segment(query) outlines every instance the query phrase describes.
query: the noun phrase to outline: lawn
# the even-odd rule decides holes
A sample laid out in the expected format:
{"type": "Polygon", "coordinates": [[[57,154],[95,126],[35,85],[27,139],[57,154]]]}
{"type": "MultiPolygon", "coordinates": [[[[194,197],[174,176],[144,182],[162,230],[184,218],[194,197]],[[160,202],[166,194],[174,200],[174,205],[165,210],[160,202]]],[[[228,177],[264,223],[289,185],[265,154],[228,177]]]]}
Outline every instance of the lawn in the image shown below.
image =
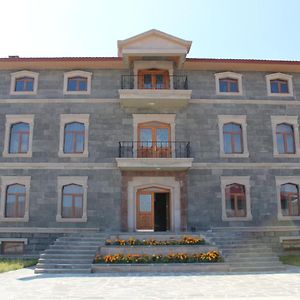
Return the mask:
{"type": "Polygon", "coordinates": [[[300,255],[287,255],[283,256],[280,256],[280,259],[282,263],[290,265],[299,266],[300,266],[300,255]]]}
{"type": "Polygon", "coordinates": [[[15,270],[23,268],[32,266],[36,264],[37,262],[37,260],[33,259],[0,259],[0,273],[6,272],[8,271],[15,270]]]}

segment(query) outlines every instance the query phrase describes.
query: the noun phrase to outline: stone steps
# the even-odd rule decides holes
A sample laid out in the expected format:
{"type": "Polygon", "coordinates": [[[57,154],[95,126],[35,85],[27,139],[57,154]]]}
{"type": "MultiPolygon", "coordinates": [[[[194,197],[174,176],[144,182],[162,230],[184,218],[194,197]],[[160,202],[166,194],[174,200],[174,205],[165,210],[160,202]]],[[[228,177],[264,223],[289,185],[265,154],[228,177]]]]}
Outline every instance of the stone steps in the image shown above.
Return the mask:
{"type": "MultiPolygon", "coordinates": [[[[56,264],[73,263],[74,261],[74,259],[72,258],[67,258],[63,257],[65,258],[39,258],[38,262],[44,264],[56,264]]],[[[76,259],[76,263],[81,264],[90,264],[91,262],[90,258],[86,259],[76,259]]]]}
{"type": "Polygon", "coordinates": [[[78,274],[90,274],[91,272],[91,268],[77,269],[68,268],[60,269],[52,268],[54,269],[48,268],[35,268],[35,274],[73,274],[71,273],[78,274]]]}
{"type": "Polygon", "coordinates": [[[40,269],[44,268],[55,269],[86,269],[91,267],[91,263],[86,264],[76,263],[78,262],[70,264],[68,263],[39,263],[35,266],[40,269]]]}

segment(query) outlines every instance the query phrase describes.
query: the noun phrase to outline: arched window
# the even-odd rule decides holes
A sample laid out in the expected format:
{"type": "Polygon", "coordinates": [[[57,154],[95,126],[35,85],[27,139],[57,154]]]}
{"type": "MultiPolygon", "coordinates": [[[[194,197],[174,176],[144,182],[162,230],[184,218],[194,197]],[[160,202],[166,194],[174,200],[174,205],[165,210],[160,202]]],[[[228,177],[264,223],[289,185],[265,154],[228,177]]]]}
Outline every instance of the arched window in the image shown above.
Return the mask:
{"type": "Polygon", "coordinates": [[[30,127],[28,123],[20,122],[21,123],[16,123],[11,125],[10,132],[9,153],[27,153],[29,149],[29,141],[30,127]]]}
{"type": "Polygon", "coordinates": [[[22,77],[20,78],[16,78],[15,83],[15,89],[13,89],[17,92],[29,91],[32,92],[34,88],[34,78],[30,77],[22,77]]]}
{"type": "Polygon", "coordinates": [[[242,128],[240,124],[232,123],[228,123],[223,125],[223,129],[224,149],[224,153],[228,154],[235,153],[243,153],[242,132],[242,128]]]}
{"type": "Polygon", "coordinates": [[[220,79],[219,80],[219,91],[223,93],[224,92],[238,93],[239,91],[238,85],[238,81],[237,79],[229,78],[222,78],[220,79]]]}
{"type": "Polygon", "coordinates": [[[62,195],[62,217],[65,218],[81,218],[83,214],[83,186],[74,184],[69,184],[71,185],[67,185],[63,186],[62,195]]]}
{"type": "Polygon", "coordinates": [[[287,80],[276,79],[274,80],[270,80],[270,87],[271,93],[280,93],[287,94],[289,93],[288,82],[287,80]]]}
{"type": "Polygon", "coordinates": [[[295,151],[294,130],[292,125],[284,123],[276,125],[276,133],[277,145],[278,153],[283,154],[293,154],[296,152],[295,151]]]}
{"type": "Polygon", "coordinates": [[[25,207],[26,189],[24,185],[17,184],[14,184],[7,186],[6,193],[5,214],[5,217],[18,218],[23,218],[25,213],[25,207]]]}
{"type": "Polygon", "coordinates": [[[68,78],[67,89],[67,91],[87,91],[87,81],[88,81],[86,77],[76,76],[78,77],[72,77],[68,78]]]}
{"type": "Polygon", "coordinates": [[[85,130],[85,126],[83,123],[75,122],[71,122],[73,123],[68,123],[65,125],[64,136],[64,153],[83,153],[84,151],[85,130]]]}
{"type": "Polygon", "coordinates": [[[246,217],[247,213],[246,208],[246,203],[245,186],[243,185],[234,183],[234,184],[227,185],[225,188],[225,201],[226,213],[227,217],[246,217]]]}
{"type": "Polygon", "coordinates": [[[298,216],[300,215],[299,204],[299,193],[298,186],[295,184],[288,183],[280,186],[280,199],[282,215],[285,216],[298,216]]]}

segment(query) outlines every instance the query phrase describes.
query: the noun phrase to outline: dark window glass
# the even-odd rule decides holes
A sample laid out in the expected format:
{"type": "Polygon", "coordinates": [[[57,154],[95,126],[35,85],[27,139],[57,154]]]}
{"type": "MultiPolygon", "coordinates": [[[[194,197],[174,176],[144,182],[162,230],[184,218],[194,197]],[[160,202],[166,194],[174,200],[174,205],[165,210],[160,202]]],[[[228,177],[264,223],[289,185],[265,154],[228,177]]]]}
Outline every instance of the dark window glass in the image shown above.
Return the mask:
{"type": "Polygon", "coordinates": [[[244,185],[236,184],[230,184],[232,185],[227,185],[225,188],[225,198],[226,204],[225,202],[226,213],[227,217],[245,217],[246,215],[246,202],[245,187],[244,185]]]}
{"type": "Polygon", "coordinates": [[[243,153],[242,134],[242,129],[241,125],[233,123],[228,123],[223,125],[223,131],[224,149],[224,153],[228,154],[237,153],[243,153]]]}
{"type": "Polygon", "coordinates": [[[22,123],[18,123],[11,125],[10,132],[9,153],[27,153],[29,149],[29,140],[30,128],[28,123],[26,123],[20,122],[22,123]]]}
{"type": "Polygon", "coordinates": [[[21,78],[17,78],[15,81],[15,91],[33,91],[34,78],[28,77],[23,77],[21,78]]]}
{"type": "Polygon", "coordinates": [[[278,153],[283,154],[291,154],[295,153],[295,146],[294,137],[293,126],[289,124],[280,124],[276,126],[276,131],[277,147],[278,153]]]}
{"type": "Polygon", "coordinates": [[[65,218],[81,218],[83,214],[83,187],[79,185],[71,184],[63,187],[62,196],[62,217],[65,218]]]}
{"type": "Polygon", "coordinates": [[[84,124],[77,122],[72,122],[74,123],[69,123],[65,125],[64,140],[64,153],[82,153],[84,152],[85,132],[85,128],[84,124]]]}
{"type": "Polygon", "coordinates": [[[225,78],[223,79],[219,79],[219,88],[220,92],[238,92],[238,81],[237,79],[225,78]]]}
{"type": "Polygon", "coordinates": [[[26,189],[24,185],[16,184],[12,184],[14,185],[9,185],[6,190],[6,199],[5,212],[5,216],[9,218],[9,217],[16,218],[20,218],[24,217],[25,213],[25,205],[26,189]]]}
{"type": "Polygon", "coordinates": [[[280,186],[280,193],[281,207],[282,215],[285,216],[298,216],[299,214],[299,195],[298,186],[294,184],[288,183],[280,186]]]}
{"type": "Polygon", "coordinates": [[[87,91],[87,78],[83,77],[71,77],[73,78],[68,78],[68,83],[67,90],[70,91],[87,91]]]}
{"type": "Polygon", "coordinates": [[[288,82],[285,80],[272,80],[270,81],[271,89],[271,93],[288,93],[288,82]]]}
{"type": "Polygon", "coordinates": [[[150,74],[145,74],[144,77],[144,89],[152,89],[152,75],[150,74]]]}
{"type": "Polygon", "coordinates": [[[2,242],[1,253],[2,254],[10,255],[23,254],[24,250],[24,243],[22,242],[8,242],[4,241],[6,242],[2,242]]]}

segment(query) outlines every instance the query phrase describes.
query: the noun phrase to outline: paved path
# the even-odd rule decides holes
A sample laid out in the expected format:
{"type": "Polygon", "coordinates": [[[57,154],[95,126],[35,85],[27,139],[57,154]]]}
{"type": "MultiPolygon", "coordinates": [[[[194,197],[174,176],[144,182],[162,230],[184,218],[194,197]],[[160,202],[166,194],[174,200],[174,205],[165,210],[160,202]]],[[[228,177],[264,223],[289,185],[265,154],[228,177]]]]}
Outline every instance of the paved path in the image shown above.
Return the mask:
{"type": "Polygon", "coordinates": [[[300,273],[291,271],[290,273],[272,274],[244,274],[240,275],[236,274],[222,275],[179,275],[175,276],[165,275],[137,275],[133,276],[119,275],[104,275],[100,274],[86,275],[62,275],[58,276],[52,275],[34,275],[32,268],[0,274],[0,299],[6,300],[23,299],[33,300],[34,299],[61,299],[65,300],[70,299],[101,299],[136,300],[149,299],[153,300],[160,299],[234,299],[251,299],[255,300],[268,299],[283,299],[285,300],[294,299],[300,300],[300,273]]]}

